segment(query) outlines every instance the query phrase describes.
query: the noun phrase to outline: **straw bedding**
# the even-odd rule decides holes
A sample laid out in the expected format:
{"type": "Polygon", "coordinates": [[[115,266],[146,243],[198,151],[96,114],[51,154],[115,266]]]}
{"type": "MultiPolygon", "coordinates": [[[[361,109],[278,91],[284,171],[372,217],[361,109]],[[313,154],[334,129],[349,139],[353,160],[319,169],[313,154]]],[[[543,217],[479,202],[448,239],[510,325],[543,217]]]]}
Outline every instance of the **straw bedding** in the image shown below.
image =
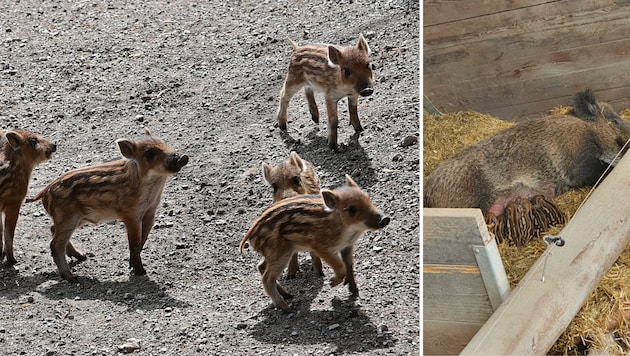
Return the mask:
{"type": "MultiPolygon", "coordinates": [[[[630,329],[627,324],[630,314],[630,247],[627,247],[583,305],[566,330],[559,338],[550,351],[551,354],[606,354],[613,355],[630,353],[630,329]]],[[[425,111],[423,115],[423,173],[425,177],[436,168],[439,163],[467,147],[497,132],[514,125],[490,116],[471,111],[452,113],[435,116],[429,114],[425,111]]],[[[510,284],[514,288],[533,264],[543,253],[546,246],[540,238],[522,247],[516,247],[501,243],[499,249],[510,284]]],[[[590,189],[585,188],[569,191],[553,200],[570,219],[586,197],[590,189]]],[[[557,107],[548,114],[566,114],[571,107],[557,107]]],[[[619,115],[626,120],[630,117],[630,110],[626,110],[619,115]]],[[[561,230],[556,227],[547,233],[556,234],[561,230]]]]}

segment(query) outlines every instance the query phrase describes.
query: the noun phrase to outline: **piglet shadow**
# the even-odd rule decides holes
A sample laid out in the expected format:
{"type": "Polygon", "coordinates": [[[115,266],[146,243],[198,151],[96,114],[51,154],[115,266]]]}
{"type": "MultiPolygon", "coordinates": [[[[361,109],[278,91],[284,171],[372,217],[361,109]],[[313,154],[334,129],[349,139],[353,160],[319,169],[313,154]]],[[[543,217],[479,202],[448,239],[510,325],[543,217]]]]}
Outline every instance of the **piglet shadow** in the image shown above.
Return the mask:
{"type": "Polygon", "coordinates": [[[294,150],[303,158],[311,162],[316,168],[318,174],[323,183],[332,182],[339,182],[330,186],[322,186],[323,188],[341,185],[345,174],[349,174],[362,188],[369,188],[378,182],[376,173],[371,163],[371,159],[361,145],[360,142],[361,133],[356,132],[350,136],[346,142],[340,142],[337,151],[331,151],[328,146],[326,136],[319,133],[321,132],[318,128],[314,128],[306,134],[308,144],[304,144],[300,139],[295,139],[287,132],[281,132],[281,137],[289,151],[294,150]]]}
{"type": "MultiPolygon", "coordinates": [[[[309,276],[304,280],[298,275],[297,279],[282,282],[295,296],[291,301],[291,312],[285,312],[277,309],[271,304],[252,318],[259,321],[249,329],[249,334],[258,341],[271,344],[292,344],[309,345],[327,343],[335,346],[334,354],[341,353],[366,352],[371,350],[392,347],[394,343],[389,334],[378,329],[352,297],[343,300],[337,297],[332,298],[332,310],[312,310],[312,302],[317,298],[324,284],[328,285],[328,278],[309,276]],[[296,285],[301,285],[302,289],[296,294],[296,285]]],[[[335,288],[346,288],[344,285],[335,288]]],[[[318,304],[323,301],[319,299],[318,304]]]]}
{"type": "Polygon", "coordinates": [[[13,269],[5,268],[0,270],[0,297],[11,299],[17,299],[36,292],[52,300],[72,299],[93,300],[105,300],[123,305],[127,305],[130,310],[147,310],[162,309],[166,307],[176,307],[181,308],[190,307],[188,303],[176,299],[168,295],[158,283],[146,276],[131,276],[127,281],[101,281],[96,278],[80,276],[78,284],[69,283],[60,279],[56,272],[43,272],[30,275],[24,275],[13,269]]]}

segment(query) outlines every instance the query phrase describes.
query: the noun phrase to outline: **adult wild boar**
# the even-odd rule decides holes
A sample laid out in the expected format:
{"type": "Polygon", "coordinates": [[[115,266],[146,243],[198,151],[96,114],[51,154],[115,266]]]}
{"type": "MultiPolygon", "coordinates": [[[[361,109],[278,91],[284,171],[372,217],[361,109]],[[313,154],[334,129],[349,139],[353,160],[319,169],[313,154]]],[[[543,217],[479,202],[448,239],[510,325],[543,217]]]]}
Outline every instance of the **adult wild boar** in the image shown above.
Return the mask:
{"type": "Polygon", "coordinates": [[[424,187],[424,207],[480,208],[485,216],[502,216],[508,204],[520,198],[530,199],[539,194],[548,200],[570,189],[594,184],[617,155],[630,137],[630,125],[621,119],[608,104],[597,102],[592,91],[588,89],[575,95],[572,115],[551,116],[529,120],[498,133],[466,149],[439,165],[426,179],[424,187]]]}

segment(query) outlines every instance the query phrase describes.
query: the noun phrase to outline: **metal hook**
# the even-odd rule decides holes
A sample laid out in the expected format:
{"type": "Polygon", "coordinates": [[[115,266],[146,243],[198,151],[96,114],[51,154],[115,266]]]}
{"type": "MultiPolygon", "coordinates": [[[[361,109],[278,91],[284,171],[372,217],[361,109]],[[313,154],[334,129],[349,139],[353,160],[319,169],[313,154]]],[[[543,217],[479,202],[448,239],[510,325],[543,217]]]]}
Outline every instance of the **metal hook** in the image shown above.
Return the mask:
{"type": "Polygon", "coordinates": [[[544,241],[547,247],[545,251],[545,255],[543,265],[543,269],[541,278],[541,282],[544,282],[545,278],[545,273],[547,261],[547,259],[549,255],[549,248],[550,244],[554,244],[556,246],[561,247],[565,245],[565,240],[560,236],[552,236],[548,235],[543,237],[543,241],[544,241]]]}

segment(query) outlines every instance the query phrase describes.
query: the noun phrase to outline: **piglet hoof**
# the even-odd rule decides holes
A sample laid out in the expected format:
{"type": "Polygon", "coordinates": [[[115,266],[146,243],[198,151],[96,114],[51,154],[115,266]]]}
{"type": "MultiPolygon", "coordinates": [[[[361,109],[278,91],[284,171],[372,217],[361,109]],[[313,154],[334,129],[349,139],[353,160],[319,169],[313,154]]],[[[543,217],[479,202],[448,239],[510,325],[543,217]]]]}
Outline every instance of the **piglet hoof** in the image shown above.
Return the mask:
{"type": "Polygon", "coordinates": [[[357,134],[364,131],[364,129],[360,124],[359,126],[354,128],[355,129],[355,133],[357,133],[357,134]]]}
{"type": "Polygon", "coordinates": [[[281,131],[287,131],[287,124],[285,123],[283,124],[279,123],[278,126],[281,131]]]}
{"type": "Polygon", "coordinates": [[[339,277],[335,276],[330,281],[332,287],[336,286],[341,283],[344,279],[343,277],[339,277]]]}
{"type": "Polygon", "coordinates": [[[134,274],[137,276],[141,276],[146,275],[146,270],[144,268],[140,267],[141,268],[133,268],[134,274]]]}
{"type": "Polygon", "coordinates": [[[74,257],[78,260],[76,261],[83,262],[87,260],[87,256],[82,254],[77,254],[79,255],[74,255],[74,257]]]}
{"type": "Polygon", "coordinates": [[[328,145],[330,150],[333,152],[338,152],[338,148],[337,143],[329,143],[328,145]]]}
{"type": "Polygon", "coordinates": [[[281,299],[276,302],[274,302],[274,305],[281,310],[286,313],[291,311],[291,309],[284,299],[281,299]]]}
{"type": "Polygon", "coordinates": [[[67,275],[63,275],[61,276],[62,278],[70,283],[74,284],[78,284],[79,282],[79,281],[76,277],[71,274],[67,275]]]}
{"type": "Polygon", "coordinates": [[[313,122],[318,124],[319,122],[319,116],[313,116],[311,117],[313,122]]]}
{"type": "MultiPolygon", "coordinates": [[[[6,259],[6,265],[9,266],[13,266],[18,263],[17,262],[13,256],[7,256],[6,259]]],[[[2,260],[1,258],[0,261],[2,260]]]]}

